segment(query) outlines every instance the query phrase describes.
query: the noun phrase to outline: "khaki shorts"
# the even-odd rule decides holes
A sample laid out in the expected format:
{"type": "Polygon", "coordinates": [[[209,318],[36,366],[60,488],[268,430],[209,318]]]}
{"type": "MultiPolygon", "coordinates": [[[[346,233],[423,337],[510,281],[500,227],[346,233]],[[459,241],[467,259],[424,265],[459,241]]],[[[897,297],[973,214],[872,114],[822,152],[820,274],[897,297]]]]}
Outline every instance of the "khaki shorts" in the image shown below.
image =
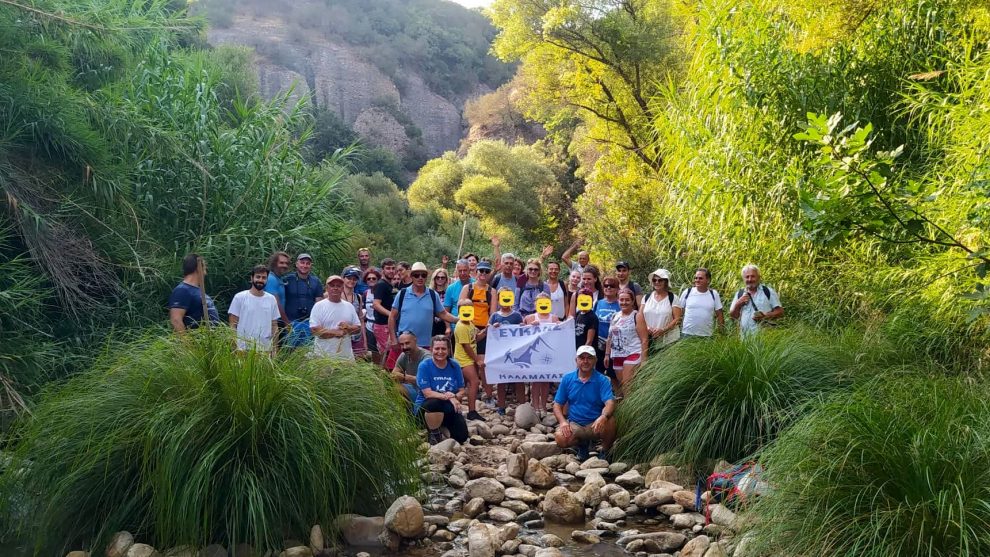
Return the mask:
{"type": "Polygon", "coordinates": [[[574,438],[580,441],[590,441],[599,439],[601,435],[595,433],[591,425],[583,426],[575,422],[569,420],[568,423],[570,424],[574,438]]]}

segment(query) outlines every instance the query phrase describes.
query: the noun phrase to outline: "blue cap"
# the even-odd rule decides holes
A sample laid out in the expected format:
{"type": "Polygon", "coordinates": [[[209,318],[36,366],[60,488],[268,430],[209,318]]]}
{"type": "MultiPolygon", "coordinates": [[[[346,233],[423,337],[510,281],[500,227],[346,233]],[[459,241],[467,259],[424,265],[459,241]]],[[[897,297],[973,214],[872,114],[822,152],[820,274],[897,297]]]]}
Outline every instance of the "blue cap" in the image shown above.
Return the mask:
{"type": "Polygon", "coordinates": [[[487,270],[491,271],[492,267],[490,263],[486,261],[482,261],[478,263],[476,268],[479,270],[487,270]]]}

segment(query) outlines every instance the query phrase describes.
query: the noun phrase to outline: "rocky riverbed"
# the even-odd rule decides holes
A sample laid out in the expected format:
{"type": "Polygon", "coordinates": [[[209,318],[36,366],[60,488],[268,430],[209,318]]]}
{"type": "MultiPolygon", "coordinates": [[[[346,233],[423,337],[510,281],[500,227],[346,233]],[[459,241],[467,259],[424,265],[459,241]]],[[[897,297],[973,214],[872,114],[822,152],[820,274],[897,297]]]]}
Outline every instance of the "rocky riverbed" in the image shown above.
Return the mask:
{"type": "MultiPolygon", "coordinates": [[[[450,438],[429,448],[423,467],[424,491],[417,497],[403,496],[394,501],[383,517],[347,515],[338,518],[341,540],[327,540],[320,526],[314,526],[308,541],[287,541],[285,550],[271,557],[368,557],[394,554],[418,557],[592,557],[725,557],[745,555],[745,543],[733,535],[739,518],[722,505],[712,505],[710,524],[697,507],[691,479],[673,465],[609,462],[594,455],[582,463],[552,442],[557,420],[551,415],[542,418],[526,403],[501,416],[487,408],[478,408],[485,420],[469,421],[470,440],[462,446],[450,438]]],[[[108,557],[194,556],[198,554],[186,548],[161,553],[122,532],[107,551],[108,557]]],[[[211,546],[198,555],[217,557],[227,554],[220,546],[211,546]]],[[[231,553],[239,557],[253,555],[249,547],[239,547],[231,553]]],[[[68,557],[84,557],[78,551],[68,557]]]]}

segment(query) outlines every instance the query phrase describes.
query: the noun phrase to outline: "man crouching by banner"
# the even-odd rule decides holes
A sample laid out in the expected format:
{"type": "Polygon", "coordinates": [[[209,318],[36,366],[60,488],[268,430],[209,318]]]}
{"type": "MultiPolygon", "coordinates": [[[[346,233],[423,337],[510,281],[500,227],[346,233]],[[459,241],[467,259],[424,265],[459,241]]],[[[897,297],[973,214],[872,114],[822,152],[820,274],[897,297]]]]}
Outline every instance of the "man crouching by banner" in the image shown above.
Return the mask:
{"type": "Polygon", "coordinates": [[[553,412],[560,425],[555,436],[557,445],[564,448],[577,447],[577,458],[582,461],[588,459],[591,441],[601,440],[602,448],[598,456],[603,459],[608,460],[607,452],[615,441],[616,431],[614,418],[615,402],[610,382],[607,377],[595,371],[596,357],[594,348],[590,346],[580,346],[576,352],[577,369],[565,375],[560,384],[554,399],[553,412]],[[564,409],[567,405],[567,413],[565,418],[564,409]]]}

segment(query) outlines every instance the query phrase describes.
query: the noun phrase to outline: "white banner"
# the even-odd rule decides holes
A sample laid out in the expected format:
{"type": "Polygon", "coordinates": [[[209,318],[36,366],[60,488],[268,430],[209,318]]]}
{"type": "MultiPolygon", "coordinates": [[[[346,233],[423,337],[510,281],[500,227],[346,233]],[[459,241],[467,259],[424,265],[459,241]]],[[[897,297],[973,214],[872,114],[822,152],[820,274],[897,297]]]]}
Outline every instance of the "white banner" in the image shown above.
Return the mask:
{"type": "Polygon", "coordinates": [[[487,343],[485,359],[486,379],[489,384],[521,382],[559,382],[563,375],[575,369],[575,331],[573,318],[556,324],[522,325],[502,325],[497,328],[489,327],[487,335],[487,343]]]}

